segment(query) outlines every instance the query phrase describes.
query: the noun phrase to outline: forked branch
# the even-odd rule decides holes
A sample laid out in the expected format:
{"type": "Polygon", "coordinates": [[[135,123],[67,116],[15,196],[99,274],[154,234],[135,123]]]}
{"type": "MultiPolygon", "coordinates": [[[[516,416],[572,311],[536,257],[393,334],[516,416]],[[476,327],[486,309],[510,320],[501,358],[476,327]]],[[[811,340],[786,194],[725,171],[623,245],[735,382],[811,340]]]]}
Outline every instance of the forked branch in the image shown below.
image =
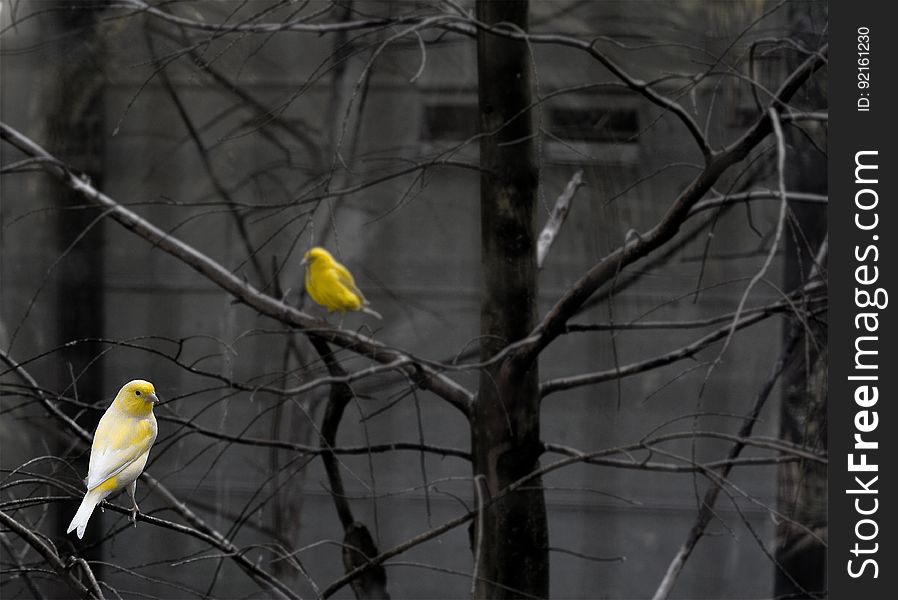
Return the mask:
{"type": "MultiPolygon", "coordinates": [[[[697,204],[728,169],[742,160],[772,131],[771,113],[764,113],[742,136],[722,151],[715,154],[702,171],[675,199],[666,213],[651,229],[636,236],[635,241],[616,248],[590,269],[557,301],[531,335],[533,342],[517,350],[517,358],[525,364],[532,362],[543,349],[564,332],[566,323],[598,288],[612,280],[626,267],[643,258],[672,239],[689,216],[693,207],[697,204]]],[[[812,74],[825,65],[829,46],[824,46],[796,69],[785,81],[769,105],[777,115],[783,110],[786,103],[812,74]]]]}

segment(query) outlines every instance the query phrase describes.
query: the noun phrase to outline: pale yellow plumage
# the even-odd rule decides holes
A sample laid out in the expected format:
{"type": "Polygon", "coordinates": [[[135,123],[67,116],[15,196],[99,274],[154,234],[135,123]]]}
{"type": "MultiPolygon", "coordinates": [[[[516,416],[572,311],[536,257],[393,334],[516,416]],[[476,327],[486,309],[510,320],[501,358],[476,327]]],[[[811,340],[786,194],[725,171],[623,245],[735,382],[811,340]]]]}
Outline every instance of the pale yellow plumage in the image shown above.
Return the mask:
{"type": "Polygon", "coordinates": [[[88,521],[96,506],[105,498],[116,491],[127,488],[133,503],[132,518],[136,520],[136,515],[139,510],[135,498],[136,480],[145,467],[151,447],[157,436],[157,425],[153,410],[154,404],[158,401],[153,384],[143,380],[133,380],[124,385],[99,421],[92,444],[87,480],[87,492],[66,533],[76,530],[77,536],[82,539],[88,521]]]}
{"type": "Polygon", "coordinates": [[[308,264],[305,279],[306,290],[315,302],[332,312],[361,311],[380,319],[380,315],[367,306],[368,302],[356,285],[353,277],[347,268],[335,260],[328,251],[320,247],[314,247],[305,253],[303,263],[308,264]]]}

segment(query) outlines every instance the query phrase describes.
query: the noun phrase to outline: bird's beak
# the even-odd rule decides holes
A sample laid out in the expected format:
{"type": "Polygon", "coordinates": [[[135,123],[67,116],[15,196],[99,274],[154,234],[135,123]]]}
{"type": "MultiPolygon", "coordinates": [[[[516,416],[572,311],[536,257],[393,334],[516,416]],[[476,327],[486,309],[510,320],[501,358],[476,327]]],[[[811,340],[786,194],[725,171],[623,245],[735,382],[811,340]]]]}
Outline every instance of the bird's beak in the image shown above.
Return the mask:
{"type": "Polygon", "coordinates": [[[157,405],[159,403],[159,399],[155,393],[151,393],[149,396],[149,397],[152,401],[153,405],[157,405]]]}
{"type": "Polygon", "coordinates": [[[308,262],[307,258],[305,257],[303,257],[300,264],[303,265],[307,264],[308,262]]]}

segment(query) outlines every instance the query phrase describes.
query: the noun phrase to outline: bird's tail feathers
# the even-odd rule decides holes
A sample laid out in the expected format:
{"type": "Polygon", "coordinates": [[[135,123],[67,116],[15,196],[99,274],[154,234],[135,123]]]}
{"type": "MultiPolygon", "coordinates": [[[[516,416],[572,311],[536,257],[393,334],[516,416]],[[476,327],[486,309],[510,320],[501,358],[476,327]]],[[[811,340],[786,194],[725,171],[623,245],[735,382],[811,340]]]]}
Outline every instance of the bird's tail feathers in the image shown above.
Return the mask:
{"type": "Polygon", "coordinates": [[[374,317],[382,321],[382,317],[379,313],[372,309],[367,306],[362,305],[364,306],[361,307],[361,311],[374,317]]]}
{"type": "Polygon", "coordinates": [[[95,489],[86,493],[79,508],[68,527],[66,534],[76,530],[76,534],[79,539],[83,538],[84,533],[88,522],[95,508],[107,495],[102,492],[95,489]]]}

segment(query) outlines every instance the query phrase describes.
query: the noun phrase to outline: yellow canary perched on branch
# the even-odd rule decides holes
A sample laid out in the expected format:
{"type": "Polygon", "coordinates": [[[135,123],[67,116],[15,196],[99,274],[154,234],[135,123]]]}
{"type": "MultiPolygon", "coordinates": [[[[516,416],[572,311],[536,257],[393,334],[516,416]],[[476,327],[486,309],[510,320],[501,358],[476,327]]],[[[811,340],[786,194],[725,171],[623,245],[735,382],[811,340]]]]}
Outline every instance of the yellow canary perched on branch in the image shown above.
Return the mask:
{"type": "Polygon", "coordinates": [[[367,306],[368,302],[356,285],[353,277],[347,268],[335,260],[328,251],[320,247],[312,247],[303,257],[302,264],[307,264],[305,279],[306,290],[314,301],[331,312],[360,311],[380,319],[381,315],[367,306]]]}
{"type": "Polygon", "coordinates": [[[132,519],[136,527],[136,516],[139,510],[135,497],[137,479],[146,465],[150,449],[157,436],[157,424],[152,408],[158,401],[153,384],[143,380],[133,380],[123,386],[100,420],[95,433],[91,449],[88,475],[86,481],[87,491],[79,508],[67,529],[67,534],[76,529],[78,538],[82,538],[88,522],[97,504],[114,492],[127,488],[133,504],[132,519]]]}

